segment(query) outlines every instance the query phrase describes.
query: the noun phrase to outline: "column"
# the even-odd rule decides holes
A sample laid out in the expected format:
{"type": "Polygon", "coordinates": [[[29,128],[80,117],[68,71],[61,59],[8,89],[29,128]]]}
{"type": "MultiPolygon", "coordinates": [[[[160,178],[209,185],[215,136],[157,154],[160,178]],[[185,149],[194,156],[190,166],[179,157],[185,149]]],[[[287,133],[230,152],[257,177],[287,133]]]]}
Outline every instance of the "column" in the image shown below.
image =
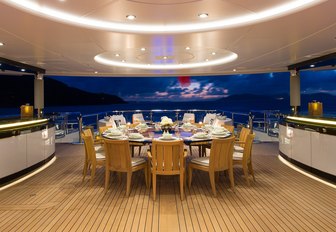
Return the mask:
{"type": "Polygon", "coordinates": [[[43,116],[44,102],[44,83],[43,74],[39,73],[35,76],[34,83],[34,108],[37,109],[37,117],[40,118],[43,116]]]}
{"type": "Polygon", "coordinates": [[[300,75],[299,71],[295,70],[291,70],[290,73],[290,101],[291,111],[293,115],[297,115],[299,112],[301,104],[301,100],[300,83],[300,75]]]}

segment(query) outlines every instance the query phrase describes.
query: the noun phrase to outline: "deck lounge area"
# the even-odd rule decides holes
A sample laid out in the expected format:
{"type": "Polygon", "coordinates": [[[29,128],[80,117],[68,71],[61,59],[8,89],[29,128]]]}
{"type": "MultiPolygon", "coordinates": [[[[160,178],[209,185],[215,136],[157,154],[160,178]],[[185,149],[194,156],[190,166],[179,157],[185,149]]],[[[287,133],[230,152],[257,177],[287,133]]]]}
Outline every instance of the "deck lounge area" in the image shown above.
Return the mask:
{"type": "Polygon", "coordinates": [[[249,187],[243,176],[241,167],[235,167],[234,171],[235,183],[235,193],[230,188],[228,177],[221,174],[217,187],[217,198],[212,193],[207,172],[194,171],[193,183],[190,189],[186,188],[186,199],[181,201],[179,192],[178,177],[164,176],[158,178],[157,195],[156,202],[152,198],[152,191],[146,188],[142,172],[137,172],[133,174],[130,197],[125,197],[126,181],[125,175],[120,183],[114,174],[109,190],[105,195],[104,188],[104,168],[98,169],[94,186],[90,187],[88,178],[82,184],[82,171],[84,159],[84,145],[74,144],[56,144],[56,162],[42,172],[23,182],[0,192],[0,231],[336,231],[336,189],[323,184],[305,176],[284,165],[278,158],[278,142],[253,144],[253,161],[256,180],[249,187]]]}

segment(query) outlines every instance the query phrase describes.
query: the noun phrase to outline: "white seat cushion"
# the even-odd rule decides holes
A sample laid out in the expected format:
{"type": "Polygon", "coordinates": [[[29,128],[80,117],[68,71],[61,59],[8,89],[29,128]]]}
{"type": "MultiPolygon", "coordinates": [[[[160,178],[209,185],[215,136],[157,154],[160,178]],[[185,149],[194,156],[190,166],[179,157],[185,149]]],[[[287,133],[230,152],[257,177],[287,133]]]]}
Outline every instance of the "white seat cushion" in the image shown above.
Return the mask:
{"type": "Polygon", "coordinates": [[[209,157],[202,157],[198,158],[195,158],[191,160],[191,164],[192,163],[205,166],[209,166],[209,157]]]}
{"type": "Polygon", "coordinates": [[[96,153],[96,157],[97,161],[99,159],[105,159],[105,155],[102,153],[98,153],[100,152],[96,153]]]}
{"type": "Polygon", "coordinates": [[[102,152],[104,149],[105,148],[101,145],[98,145],[94,146],[95,151],[98,152],[102,152]]]}
{"type": "Polygon", "coordinates": [[[147,161],[143,158],[136,157],[132,158],[131,159],[132,166],[136,166],[144,163],[147,161]]]}
{"type": "Polygon", "coordinates": [[[234,152],[233,155],[233,159],[236,160],[242,160],[243,156],[243,153],[239,152],[234,152]]]}
{"type": "Polygon", "coordinates": [[[243,152],[244,148],[240,146],[236,145],[234,145],[234,150],[239,152],[243,152]]]}

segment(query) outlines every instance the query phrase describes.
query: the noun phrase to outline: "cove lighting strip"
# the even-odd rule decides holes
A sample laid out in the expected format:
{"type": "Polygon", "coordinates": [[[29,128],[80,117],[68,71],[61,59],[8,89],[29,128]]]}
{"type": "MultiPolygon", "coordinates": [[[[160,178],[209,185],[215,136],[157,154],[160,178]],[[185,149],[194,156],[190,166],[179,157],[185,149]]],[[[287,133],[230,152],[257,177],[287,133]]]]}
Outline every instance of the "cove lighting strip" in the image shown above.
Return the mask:
{"type": "Polygon", "coordinates": [[[293,13],[308,7],[324,2],[326,0],[294,0],[284,4],[275,6],[265,10],[226,19],[198,23],[172,24],[164,25],[166,24],[146,24],[124,23],[95,19],[72,14],[41,5],[37,1],[27,0],[4,0],[3,2],[12,6],[34,14],[40,16],[64,23],[82,27],[103,30],[120,32],[141,33],[181,33],[205,31],[237,27],[256,23],[269,20],[278,17],[293,13]]]}
{"type": "Polygon", "coordinates": [[[0,191],[4,190],[15,185],[20,183],[24,181],[41,172],[47,168],[51,165],[56,161],[56,156],[54,156],[50,161],[34,171],[13,182],[0,188],[0,191]]]}
{"type": "Polygon", "coordinates": [[[40,119],[38,120],[28,121],[12,123],[0,125],[0,129],[6,129],[14,127],[19,127],[23,126],[32,125],[44,122],[46,122],[49,120],[47,119],[40,119]]]}
{"type": "Polygon", "coordinates": [[[278,155],[278,159],[283,163],[294,170],[306,176],[322,183],[328,186],[336,189],[336,185],[333,184],[324,180],[313,175],[305,171],[300,168],[299,168],[291,163],[285,159],[280,155],[278,155]]]}
{"type": "Polygon", "coordinates": [[[101,53],[93,58],[98,63],[110,66],[115,66],[129,68],[147,69],[152,70],[166,70],[187,69],[205,67],[218,65],[231,62],[237,59],[238,55],[232,52],[227,56],[223,58],[214,60],[210,60],[206,62],[187,63],[183,64],[143,64],[131,63],[115,61],[104,57],[101,53]]]}
{"type": "Polygon", "coordinates": [[[312,123],[317,123],[327,125],[336,126],[336,121],[332,121],[328,120],[319,119],[305,118],[292,116],[288,116],[285,118],[292,120],[305,122],[312,123]]]}

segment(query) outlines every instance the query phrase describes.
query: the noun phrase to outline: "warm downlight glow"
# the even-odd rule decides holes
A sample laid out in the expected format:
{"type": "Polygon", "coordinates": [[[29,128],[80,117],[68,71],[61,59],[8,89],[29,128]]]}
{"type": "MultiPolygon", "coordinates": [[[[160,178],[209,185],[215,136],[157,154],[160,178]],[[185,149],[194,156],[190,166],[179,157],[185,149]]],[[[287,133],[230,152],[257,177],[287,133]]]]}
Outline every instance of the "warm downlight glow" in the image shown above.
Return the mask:
{"type": "MultiPolygon", "coordinates": [[[[94,57],[94,60],[99,63],[102,64],[110,66],[115,66],[127,68],[149,69],[150,70],[169,70],[184,69],[197,68],[209,66],[213,66],[231,62],[237,59],[238,55],[235,53],[231,52],[227,52],[227,55],[222,57],[221,58],[212,60],[205,63],[205,62],[186,63],[184,64],[154,64],[148,65],[148,63],[144,64],[140,63],[135,63],[121,62],[116,60],[110,59],[109,53],[106,53],[100,54],[94,57]]],[[[165,59],[164,56],[163,59],[165,59]]]]}
{"type": "Polygon", "coordinates": [[[294,0],[288,3],[271,7],[271,8],[261,11],[230,18],[223,19],[212,21],[193,23],[185,23],[181,22],[178,24],[145,24],[125,23],[107,21],[86,17],[79,15],[74,15],[68,12],[61,11],[45,6],[40,5],[38,1],[28,0],[4,0],[3,2],[15,7],[32,13],[41,16],[54,20],[65,23],[88,28],[92,28],[102,30],[121,32],[140,33],[180,33],[215,30],[219,29],[230,28],[247,25],[269,20],[274,18],[283,16],[289,14],[325,1],[326,0],[294,0]]]}

